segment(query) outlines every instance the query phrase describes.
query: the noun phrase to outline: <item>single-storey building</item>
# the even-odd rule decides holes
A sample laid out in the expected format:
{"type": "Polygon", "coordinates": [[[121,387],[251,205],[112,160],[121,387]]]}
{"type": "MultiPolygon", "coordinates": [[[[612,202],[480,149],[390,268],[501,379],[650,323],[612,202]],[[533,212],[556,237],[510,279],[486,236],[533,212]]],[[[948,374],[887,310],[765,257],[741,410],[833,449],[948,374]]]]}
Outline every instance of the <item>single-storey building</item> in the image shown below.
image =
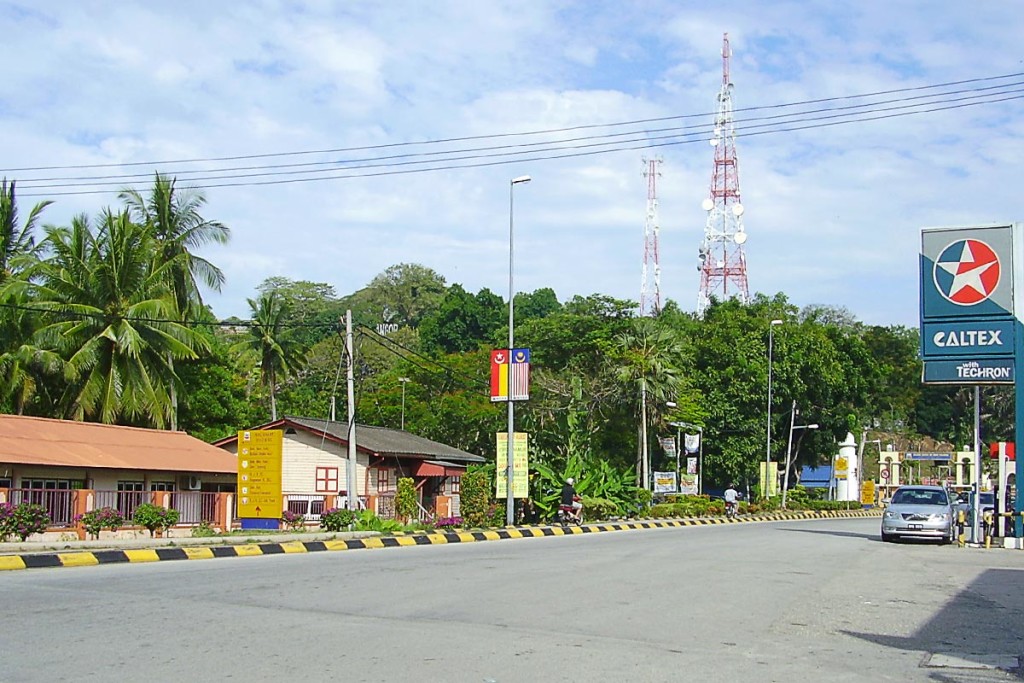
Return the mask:
{"type": "MultiPolygon", "coordinates": [[[[459,516],[460,480],[469,464],[485,462],[485,458],[402,430],[356,424],[355,437],[357,462],[355,492],[359,506],[372,510],[381,517],[393,517],[398,478],[406,477],[414,480],[423,517],[459,516]]],[[[341,507],[347,503],[346,468],[348,457],[348,423],[311,418],[288,416],[253,428],[283,430],[282,488],[290,510],[315,520],[325,506],[335,505],[341,507]]],[[[237,456],[237,434],[217,441],[213,444],[237,456]]]]}
{"type": "Polygon", "coordinates": [[[177,509],[184,525],[221,518],[221,524],[230,523],[230,514],[217,505],[218,496],[236,490],[237,466],[235,456],[182,432],[13,415],[0,415],[0,502],[44,504],[56,529],[74,527],[74,516],[95,508],[114,507],[127,519],[142,502],[151,502],[177,509]]]}

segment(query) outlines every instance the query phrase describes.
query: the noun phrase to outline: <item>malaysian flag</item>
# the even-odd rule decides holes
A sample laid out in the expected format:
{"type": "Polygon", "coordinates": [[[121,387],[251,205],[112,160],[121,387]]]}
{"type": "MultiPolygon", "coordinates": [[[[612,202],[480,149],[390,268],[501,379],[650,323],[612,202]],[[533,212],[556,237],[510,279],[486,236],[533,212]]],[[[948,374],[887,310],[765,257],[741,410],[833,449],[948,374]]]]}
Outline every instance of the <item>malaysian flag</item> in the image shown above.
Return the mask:
{"type": "Polygon", "coordinates": [[[529,399],[529,381],[530,359],[530,350],[524,348],[512,349],[509,373],[509,400],[518,401],[529,399]]]}

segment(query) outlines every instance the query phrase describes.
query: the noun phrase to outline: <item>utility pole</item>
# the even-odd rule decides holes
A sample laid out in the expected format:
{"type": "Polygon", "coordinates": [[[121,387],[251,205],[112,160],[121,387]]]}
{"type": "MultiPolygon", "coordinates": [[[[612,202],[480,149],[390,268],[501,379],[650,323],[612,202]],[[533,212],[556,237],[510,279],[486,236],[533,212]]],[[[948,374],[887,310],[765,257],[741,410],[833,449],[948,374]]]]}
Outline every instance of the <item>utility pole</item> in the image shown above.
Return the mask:
{"type": "Polygon", "coordinates": [[[356,485],[356,426],[354,388],[354,357],[351,310],[347,310],[345,318],[346,324],[346,353],[348,361],[347,375],[347,384],[348,422],[347,433],[348,455],[346,471],[346,509],[356,510],[355,500],[357,496],[356,485]]]}

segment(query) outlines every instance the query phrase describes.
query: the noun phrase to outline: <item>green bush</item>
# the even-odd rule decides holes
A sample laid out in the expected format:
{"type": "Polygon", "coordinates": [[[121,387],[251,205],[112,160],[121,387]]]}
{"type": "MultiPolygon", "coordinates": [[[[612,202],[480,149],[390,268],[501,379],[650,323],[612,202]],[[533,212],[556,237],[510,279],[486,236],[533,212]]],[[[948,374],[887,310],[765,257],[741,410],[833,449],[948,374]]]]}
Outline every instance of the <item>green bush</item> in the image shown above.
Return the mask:
{"type": "Polygon", "coordinates": [[[364,531],[373,531],[381,533],[391,533],[402,530],[403,526],[398,520],[383,519],[379,518],[371,510],[363,510],[359,512],[354,525],[355,530],[364,531]]]}
{"type": "Polygon", "coordinates": [[[153,537],[156,530],[165,531],[179,522],[180,512],[150,503],[145,503],[138,506],[135,511],[132,518],[134,523],[147,529],[153,537]]]}
{"type": "Polygon", "coordinates": [[[207,520],[203,520],[196,526],[191,529],[191,536],[197,538],[208,537],[212,537],[218,534],[217,530],[212,526],[211,522],[207,520]]]}
{"type": "Polygon", "coordinates": [[[480,468],[467,471],[461,478],[460,501],[460,510],[466,526],[473,527],[483,527],[490,526],[493,518],[494,510],[490,489],[490,480],[486,470],[480,468]]]}
{"type": "Polygon", "coordinates": [[[76,516],[75,520],[83,525],[85,531],[95,539],[97,539],[101,530],[106,529],[113,531],[124,525],[124,518],[117,509],[110,507],[104,507],[92,510],[81,515],[76,516]]]}
{"type": "Polygon", "coordinates": [[[356,517],[355,511],[343,508],[331,508],[321,513],[320,526],[324,531],[333,532],[347,531],[355,521],[356,517]]]}
{"type": "Polygon", "coordinates": [[[12,535],[17,536],[23,543],[31,534],[44,532],[49,525],[51,520],[45,507],[41,505],[28,503],[21,503],[17,505],[9,503],[0,504],[0,540],[5,540],[12,535]]]}
{"type": "Polygon", "coordinates": [[[602,498],[582,496],[583,512],[584,517],[587,521],[602,520],[606,520],[619,514],[619,506],[613,501],[602,498]]]}
{"type": "Polygon", "coordinates": [[[397,516],[402,520],[407,522],[416,517],[418,502],[416,493],[414,480],[411,478],[403,477],[398,479],[397,484],[397,492],[395,500],[395,507],[397,516]]]}

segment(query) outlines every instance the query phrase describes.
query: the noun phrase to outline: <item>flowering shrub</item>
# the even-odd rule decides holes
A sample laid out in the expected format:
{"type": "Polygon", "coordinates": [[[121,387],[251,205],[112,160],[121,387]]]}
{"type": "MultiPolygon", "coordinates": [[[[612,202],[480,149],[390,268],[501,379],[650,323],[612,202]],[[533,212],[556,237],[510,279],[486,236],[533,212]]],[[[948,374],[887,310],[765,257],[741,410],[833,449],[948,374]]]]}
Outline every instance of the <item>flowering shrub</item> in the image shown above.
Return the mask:
{"type": "Polygon", "coordinates": [[[132,519],[134,523],[149,530],[152,537],[157,529],[166,530],[173,526],[178,522],[180,515],[179,511],[167,508],[150,503],[145,503],[138,506],[135,511],[132,519]]]}
{"type": "Polygon", "coordinates": [[[320,526],[324,531],[335,532],[343,531],[348,529],[355,519],[355,511],[342,508],[331,508],[322,512],[320,520],[320,526]]]}
{"type": "Polygon", "coordinates": [[[282,522],[292,531],[298,531],[303,529],[305,525],[305,519],[303,515],[289,510],[283,510],[281,517],[282,522]]]}
{"type": "Polygon", "coordinates": [[[435,524],[436,528],[441,528],[447,530],[451,530],[454,528],[461,527],[463,523],[463,518],[456,516],[452,517],[448,517],[438,518],[435,524]]]}
{"type": "Polygon", "coordinates": [[[51,520],[45,507],[37,504],[23,503],[16,505],[9,503],[0,504],[0,540],[5,540],[12,535],[17,536],[21,541],[25,541],[31,534],[45,531],[51,520]]]}
{"type": "Polygon", "coordinates": [[[117,509],[110,507],[103,507],[75,516],[74,521],[82,524],[88,534],[97,540],[101,530],[106,529],[113,531],[124,525],[124,518],[117,509]]]}

